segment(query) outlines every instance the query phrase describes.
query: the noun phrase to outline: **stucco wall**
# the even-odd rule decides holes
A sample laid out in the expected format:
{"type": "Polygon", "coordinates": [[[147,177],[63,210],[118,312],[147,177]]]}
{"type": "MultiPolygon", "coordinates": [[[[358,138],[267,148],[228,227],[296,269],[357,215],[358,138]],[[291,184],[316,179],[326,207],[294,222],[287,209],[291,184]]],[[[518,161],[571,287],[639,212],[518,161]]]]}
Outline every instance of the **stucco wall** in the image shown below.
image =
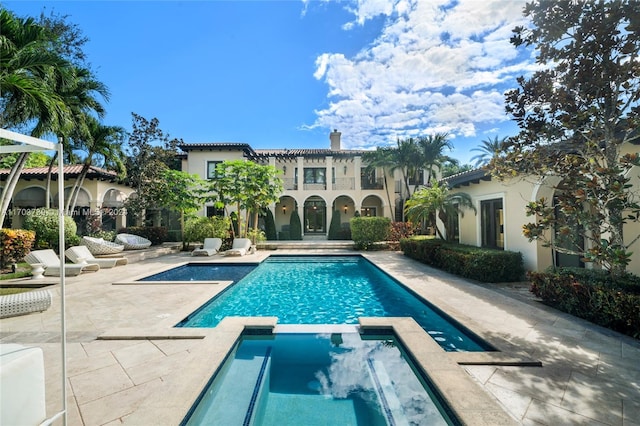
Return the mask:
{"type": "Polygon", "coordinates": [[[533,270],[539,268],[539,261],[538,244],[530,243],[522,234],[522,225],[532,220],[526,216],[524,206],[531,198],[533,187],[531,183],[522,181],[500,182],[496,180],[480,181],[480,183],[453,189],[451,192],[464,192],[470,195],[476,208],[476,213],[470,210],[465,210],[464,215],[459,219],[460,231],[460,243],[481,246],[482,241],[481,230],[481,222],[480,205],[483,200],[502,199],[504,214],[504,249],[523,253],[524,262],[526,270],[533,270]]]}

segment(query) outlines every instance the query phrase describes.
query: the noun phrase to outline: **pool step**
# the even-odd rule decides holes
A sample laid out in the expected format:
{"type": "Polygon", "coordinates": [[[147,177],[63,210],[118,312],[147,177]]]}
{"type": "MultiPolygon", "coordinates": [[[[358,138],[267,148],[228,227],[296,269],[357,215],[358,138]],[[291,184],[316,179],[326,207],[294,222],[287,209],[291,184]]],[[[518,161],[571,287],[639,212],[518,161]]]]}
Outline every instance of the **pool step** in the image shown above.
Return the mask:
{"type": "Polygon", "coordinates": [[[230,362],[221,382],[223,389],[209,389],[190,418],[187,425],[203,425],[208,424],[231,425],[251,425],[253,412],[258,409],[262,388],[268,385],[268,375],[264,375],[269,369],[271,347],[263,348],[260,351],[246,350],[239,354],[230,362]]]}
{"type": "Polygon", "coordinates": [[[409,426],[409,422],[405,415],[401,403],[385,368],[382,362],[373,360],[369,358],[367,361],[371,378],[374,384],[374,387],[388,424],[398,426],[409,426]]]}

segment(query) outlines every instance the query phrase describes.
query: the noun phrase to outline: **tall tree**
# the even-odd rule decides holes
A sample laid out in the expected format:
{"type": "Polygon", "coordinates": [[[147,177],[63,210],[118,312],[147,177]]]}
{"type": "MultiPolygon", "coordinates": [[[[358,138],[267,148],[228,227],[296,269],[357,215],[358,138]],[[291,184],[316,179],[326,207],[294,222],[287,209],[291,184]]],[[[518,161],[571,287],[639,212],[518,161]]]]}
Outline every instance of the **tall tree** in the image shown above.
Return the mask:
{"type": "Polygon", "coordinates": [[[125,163],[127,174],[126,182],[135,190],[135,196],[129,197],[125,203],[125,207],[140,218],[145,209],[159,207],[157,202],[154,198],[154,182],[161,180],[163,174],[166,169],[178,170],[180,168],[177,158],[177,145],[183,141],[180,139],[172,138],[160,129],[159,120],[155,118],[148,120],[140,115],[133,113],[132,133],[124,150],[127,155],[125,163]]]}
{"type": "Polygon", "coordinates": [[[496,177],[531,176],[542,179],[555,175],[560,183],[556,188],[556,208],[564,214],[556,215],[549,200],[542,199],[528,205],[528,213],[537,216],[538,222],[525,225],[525,235],[531,240],[540,239],[554,245],[552,230],[563,230],[572,224],[563,223],[563,217],[577,221],[571,232],[579,232],[587,242],[584,250],[575,252],[586,260],[604,266],[614,275],[622,274],[630,258],[630,247],[640,236],[630,236],[632,241],[624,241],[623,226],[629,220],[637,220],[640,212],[628,172],[635,166],[640,166],[638,153],[622,154],[622,147],[638,141],[640,120],[640,3],[633,0],[601,1],[573,0],[539,0],[526,5],[523,14],[531,20],[531,28],[517,27],[511,42],[516,46],[533,46],[541,69],[528,78],[518,78],[519,87],[506,93],[506,107],[520,128],[520,133],[506,144],[509,151],[505,157],[490,164],[496,177]]]}
{"type": "Polygon", "coordinates": [[[387,147],[379,147],[374,151],[366,152],[363,156],[363,160],[367,165],[366,170],[369,174],[377,168],[382,168],[384,187],[385,188],[389,206],[393,217],[395,217],[395,206],[391,199],[388,181],[387,180],[387,175],[395,166],[394,153],[393,148],[387,147]]]}
{"type": "Polygon", "coordinates": [[[275,167],[242,160],[230,160],[218,164],[216,168],[216,178],[210,181],[210,189],[212,199],[216,200],[217,206],[227,208],[228,205],[235,205],[235,209],[238,219],[238,236],[242,237],[246,236],[249,219],[249,215],[253,215],[254,230],[257,230],[259,212],[270,204],[276,202],[282,192],[283,184],[278,171],[275,167]],[[243,220],[242,212],[246,213],[243,220]]]}
{"type": "Polygon", "coordinates": [[[413,138],[408,138],[403,140],[398,139],[394,154],[395,166],[392,167],[392,170],[400,170],[402,178],[406,191],[406,198],[410,197],[412,194],[410,187],[410,180],[417,180],[418,171],[422,166],[424,162],[421,148],[417,141],[413,138]]]}
{"type": "MultiPolygon", "coordinates": [[[[43,18],[39,24],[32,18],[20,19],[5,9],[0,7],[0,89],[0,123],[1,127],[32,128],[30,135],[37,137],[49,134],[58,136],[67,150],[71,152],[67,137],[73,132],[77,134],[86,128],[83,118],[94,112],[99,116],[105,112],[96,96],[100,95],[107,100],[108,94],[106,87],[95,79],[88,67],[83,66],[84,56],[81,49],[86,40],[75,25],[66,22],[64,18],[43,18]]],[[[3,192],[0,207],[0,224],[3,221],[18,180],[28,158],[29,153],[23,153],[18,156],[3,192]]]]}
{"type": "MultiPolygon", "coordinates": [[[[195,175],[184,172],[166,168],[162,172],[161,179],[155,182],[150,190],[150,196],[158,205],[180,213],[181,234],[184,235],[185,227],[185,216],[196,212],[202,206],[202,192],[205,182],[195,175]]],[[[187,247],[187,241],[183,239],[183,248],[187,247]]]]}
{"type": "MultiPolygon", "coordinates": [[[[40,25],[32,18],[21,19],[0,6],[0,85],[0,128],[27,128],[30,123],[35,123],[31,132],[31,136],[40,137],[53,129],[67,126],[69,121],[68,111],[60,97],[55,91],[53,82],[66,80],[72,64],[50,49],[51,34],[46,28],[40,25]]],[[[19,154],[3,189],[0,205],[0,224],[4,222],[11,199],[22,170],[27,162],[29,152],[19,154]]]]}
{"type": "Polygon", "coordinates": [[[505,150],[508,137],[499,138],[496,135],[493,139],[489,138],[483,140],[477,148],[470,149],[473,151],[480,153],[475,155],[469,160],[474,163],[476,167],[479,167],[489,163],[493,158],[499,156],[505,150]]]}
{"type": "Polygon", "coordinates": [[[448,156],[444,153],[445,148],[450,150],[454,147],[448,138],[448,134],[444,133],[436,133],[436,134],[418,138],[418,143],[421,148],[422,160],[422,168],[427,169],[427,177],[426,182],[428,186],[434,176],[434,169],[438,169],[439,172],[445,163],[456,163],[458,161],[448,156]]]}
{"type": "Polygon", "coordinates": [[[118,126],[107,126],[103,125],[96,119],[88,117],[86,122],[88,134],[79,136],[79,138],[87,138],[83,140],[79,140],[76,149],[80,149],[86,152],[86,156],[84,160],[82,169],[69,193],[66,208],[67,214],[71,214],[75,208],[80,190],[91,166],[98,161],[101,166],[117,172],[120,176],[120,178],[124,178],[126,171],[123,160],[124,156],[121,148],[125,133],[124,129],[118,126]]]}

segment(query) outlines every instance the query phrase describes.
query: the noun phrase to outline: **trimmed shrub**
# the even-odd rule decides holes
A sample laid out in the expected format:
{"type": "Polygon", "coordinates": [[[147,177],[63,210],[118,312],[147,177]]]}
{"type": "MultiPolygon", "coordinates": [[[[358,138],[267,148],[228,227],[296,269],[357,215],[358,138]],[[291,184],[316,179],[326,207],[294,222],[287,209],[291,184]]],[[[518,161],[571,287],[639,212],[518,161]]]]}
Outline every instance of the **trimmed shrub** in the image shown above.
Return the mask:
{"type": "Polygon", "coordinates": [[[386,241],[389,235],[391,220],[385,217],[355,217],[350,220],[351,233],[356,249],[367,250],[371,249],[378,242],[386,241]]]}
{"type": "Polygon", "coordinates": [[[29,253],[33,246],[35,239],[35,231],[16,229],[0,229],[0,268],[4,268],[11,264],[23,261],[25,255],[29,253]]]}
{"type": "Polygon", "coordinates": [[[165,227],[155,227],[151,226],[147,227],[140,227],[134,226],[120,229],[118,233],[125,233],[139,236],[147,239],[151,241],[152,245],[159,245],[168,240],[168,229],[165,227]]]}
{"type": "MultiPolygon", "coordinates": [[[[38,208],[32,211],[24,220],[24,229],[35,231],[35,239],[34,248],[40,249],[43,248],[51,248],[59,252],[59,218],[57,209],[38,208]]],[[[77,226],[73,219],[68,216],[64,216],[64,232],[65,246],[70,247],[79,243],[79,238],[76,234],[77,230],[77,226]]]]}
{"type": "Polygon", "coordinates": [[[278,234],[278,240],[289,240],[291,239],[289,231],[280,231],[278,234]]]}
{"type": "Polygon", "coordinates": [[[270,209],[266,209],[265,228],[265,236],[268,241],[272,241],[277,239],[277,233],[274,216],[270,209]]]}
{"type": "Polygon", "coordinates": [[[302,240],[302,227],[300,218],[298,214],[297,209],[293,209],[290,220],[289,236],[291,240],[302,240]]]}
{"type": "Polygon", "coordinates": [[[221,238],[223,241],[229,237],[231,222],[228,217],[222,217],[214,216],[212,217],[199,217],[187,220],[184,226],[184,232],[183,241],[185,245],[187,245],[192,242],[203,242],[205,238],[221,238]]]}
{"type": "Polygon", "coordinates": [[[350,222],[345,222],[347,223],[341,223],[340,225],[341,227],[338,236],[337,240],[352,240],[351,233],[350,222]]]}
{"type": "Polygon", "coordinates": [[[606,271],[571,268],[559,268],[551,271],[529,274],[531,284],[530,291],[546,304],[562,311],[636,338],[640,338],[640,278],[631,274],[626,274],[616,280],[606,271]]]}
{"type": "Polygon", "coordinates": [[[453,274],[483,282],[510,282],[519,281],[524,278],[524,268],[522,254],[518,252],[483,248],[447,242],[429,237],[413,237],[400,240],[400,246],[405,255],[426,264],[453,274]]]}
{"type": "Polygon", "coordinates": [[[339,210],[333,210],[332,216],[328,233],[327,240],[339,240],[340,238],[341,225],[340,218],[340,214],[339,210]]]}

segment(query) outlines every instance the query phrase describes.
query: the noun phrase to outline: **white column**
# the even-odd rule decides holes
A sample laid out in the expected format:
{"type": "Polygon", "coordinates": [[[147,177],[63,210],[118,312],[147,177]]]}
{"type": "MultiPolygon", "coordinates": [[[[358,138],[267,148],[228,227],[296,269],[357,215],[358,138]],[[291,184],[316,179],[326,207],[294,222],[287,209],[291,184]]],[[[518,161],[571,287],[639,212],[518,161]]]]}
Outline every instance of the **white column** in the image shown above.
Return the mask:
{"type": "Polygon", "coordinates": [[[298,190],[301,191],[304,189],[304,157],[297,157],[297,167],[298,171],[297,184],[298,190]]]}
{"type": "Polygon", "coordinates": [[[332,156],[327,156],[326,159],[326,189],[329,190],[333,190],[333,184],[332,186],[333,178],[332,171],[333,165],[332,156]]]}
{"type": "Polygon", "coordinates": [[[359,192],[361,191],[361,179],[360,175],[361,167],[361,157],[359,156],[355,156],[354,159],[354,165],[355,189],[358,196],[362,196],[359,192]]]}

